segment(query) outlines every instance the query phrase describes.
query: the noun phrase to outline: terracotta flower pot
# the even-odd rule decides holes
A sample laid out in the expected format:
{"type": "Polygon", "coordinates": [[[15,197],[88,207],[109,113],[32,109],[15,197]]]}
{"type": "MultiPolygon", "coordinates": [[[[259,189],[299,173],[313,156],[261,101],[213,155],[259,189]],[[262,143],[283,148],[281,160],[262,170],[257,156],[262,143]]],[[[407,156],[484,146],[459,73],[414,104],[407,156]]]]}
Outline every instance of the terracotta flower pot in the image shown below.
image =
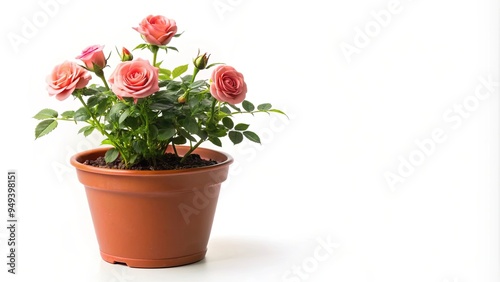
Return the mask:
{"type": "MultiPolygon", "coordinates": [[[[123,263],[131,267],[153,268],[177,266],[192,263],[203,259],[206,253],[221,184],[227,178],[229,166],[233,161],[231,155],[199,147],[195,152],[203,158],[216,160],[218,164],[201,168],[166,171],[135,171],[98,168],[82,164],[86,159],[94,159],[105,154],[107,148],[99,148],[78,153],[71,158],[70,162],[76,168],[79,181],[84,185],[102,258],[109,263],[123,263]]],[[[187,151],[188,147],[178,146],[177,151],[181,155],[187,151]]]]}

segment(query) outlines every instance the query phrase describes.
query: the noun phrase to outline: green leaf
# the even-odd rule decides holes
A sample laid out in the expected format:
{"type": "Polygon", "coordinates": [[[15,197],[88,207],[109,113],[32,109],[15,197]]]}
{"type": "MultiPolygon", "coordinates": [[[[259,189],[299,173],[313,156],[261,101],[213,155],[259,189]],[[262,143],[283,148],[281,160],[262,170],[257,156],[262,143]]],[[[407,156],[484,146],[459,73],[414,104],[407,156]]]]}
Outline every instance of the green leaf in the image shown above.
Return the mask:
{"type": "Polygon", "coordinates": [[[91,97],[87,100],[87,105],[90,109],[91,108],[95,106],[104,98],[106,97],[100,96],[93,96],[91,97]]]}
{"type": "Polygon", "coordinates": [[[192,118],[187,118],[181,122],[181,124],[188,132],[192,134],[196,134],[198,131],[199,130],[198,125],[196,119],[192,118]]]}
{"type": "Polygon", "coordinates": [[[243,136],[241,132],[235,131],[230,131],[228,134],[228,136],[233,143],[235,145],[241,143],[243,139],[243,136]]]}
{"type": "Polygon", "coordinates": [[[90,124],[89,126],[85,126],[81,128],[80,129],[78,132],[78,133],[82,133],[86,131],[87,129],[92,127],[90,124]]]}
{"type": "Polygon", "coordinates": [[[255,108],[255,106],[250,102],[246,100],[245,99],[242,103],[242,107],[248,112],[250,112],[254,110],[255,108]]]}
{"type": "Polygon", "coordinates": [[[94,95],[98,93],[98,90],[89,88],[85,87],[87,88],[83,88],[82,95],[85,96],[90,96],[94,95]]]}
{"type": "Polygon", "coordinates": [[[96,114],[99,116],[103,115],[108,109],[108,103],[107,99],[103,99],[99,101],[99,103],[96,108],[96,114]]]}
{"type": "Polygon", "coordinates": [[[208,133],[204,130],[200,130],[200,132],[199,130],[197,134],[200,138],[201,139],[206,140],[208,137],[208,133]]]}
{"type": "Polygon", "coordinates": [[[118,150],[114,148],[110,148],[105,154],[105,159],[106,163],[110,163],[114,161],[118,158],[119,154],[119,152],[118,150]]]}
{"type": "Polygon", "coordinates": [[[260,144],[261,142],[259,136],[255,133],[251,131],[244,131],[243,134],[248,140],[255,142],[260,144]]]}
{"type": "Polygon", "coordinates": [[[182,86],[185,86],[183,87],[186,91],[187,87],[187,86],[190,82],[192,78],[192,75],[190,74],[186,75],[181,77],[182,82],[182,86]]]}
{"type": "Polygon", "coordinates": [[[188,133],[188,132],[181,128],[178,128],[177,131],[180,135],[193,142],[196,142],[196,139],[188,133]]]}
{"type": "Polygon", "coordinates": [[[105,139],[101,141],[101,145],[112,145],[114,144],[110,141],[112,140],[106,139],[105,139]]]}
{"type": "Polygon", "coordinates": [[[139,154],[147,150],[147,144],[142,140],[137,140],[132,143],[132,147],[134,148],[135,152],[139,153],[139,154]]]}
{"type": "Polygon", "coordinates": [[[157,138],[158,134],[158,128],[154,125],[150,125],[149,128],[149,134],[150,138],[155,139],[157,138]]]}
{"type": "Polygon", "coordinates": [[[160,88],[163,87],[167,86],[170,82],[170,77],[165,77],[159,76],[160,81],[159,82],[159,86],[160,88]]]}
{"type": "Polygon", "coordinates": [[[157,139],[161,141],[167,140],[171,138],[175,135],[176,131],[175,131],[174,127],[166,127],[168,128],[163,128],[158,130],[158,135],[157,139]]]}
{"type": "Polygon", "coordinates": [[[143,43],[138,45],[132,50],[141,49],[141,50],[147,48],[149,45],[150,44],[143,43]]]}
{"type": "Polygon", "coordinates": [[[181,136],[176,136],[176,137],[172,139],[173,143],[179,145],[185,144],[187,141],[185,137],[181,136]]]}
{"type": "Polygon", "coordinates": [[[188,70],[188,64],[184,65],[182,65],[175,68],[172,72],[172,77],[174,80],[177,76],[178,77],[184,73],[188,70]]]}
{"type": "Polygon", "coordinates": [[[206,84],[205,80],[199,80],[197,81],[196,81],[189,86],[191,89],[198,88],[202,86],[205,86],[206,84]]]}
{"type": "Polygon", "coordinates": [[[191,92],[191,96],[189,98],[189,102],[188,100],[189,107],[195,111],[199,108],[200,104],[200,99],[201,97],[193,95],[195,93],[191,92]]]}
{"type": "Polygon", "coordinates": [[[49,120],[44,120],[42,121],[36,126],[35,131],[35,137],[36,139],[41,137],[49,133],[56,128],[58,124],[56,120],[51,119],[49,120]]]}
{"type": "Polygon", "coordinates": [[[138,155],[134,154],[130,154],[132,155],[129,157],[129,163],[134,164],[136,162],[138,155]]]}
{"type": "Polygon", "coordinates": [[[220,139],[218,137],[212,136],[214,137],[210,137],[208,140],[212,143],[217,146],[222,147],[222,143],[220,139]]]}
{"type": "Polygon", "coordinates": [[[227,128],[226,128],[223,126],[220,127],[222,128],[217,128],[210,130],[210,136],[223,137],[227,135],[227,128]]]}
{"type": "Polygon", "coordinates": [[[284,115],[288,117],[283,111],[276,109],[271,109],[269,110],[268,111],[268,112],[272,112],[277,113],[284,115]]]}
{"type": "Polygon", "coordinates": [[[154,66],[158,68],[160,67],[163,62],[164,61],[160,61],[158,62],[154,65],[154,66]]]}
{"type": "Polygon", "coordinates": [[[222,63],[211,63],[213,64],[209,64],[208,67],[207,65],[205,69],[208,69],[216,65],[224,64],[222,63]]]}
{"type": "Polygon", "coordinates": [[[240,123],[236,125],[234,129],[239,131],[243,131],[248,129],[249,125],[249,124],[240,123]]]}
{"type": "Polygon", "coordinates": [[[166,46],[166,47],[165,51],[166,50],[168,49],[173,50],[178,52],[178,49],[175,47],[170,46],[166,46]]]}
{"type": "Polygon", "coordinates": [[[258,104],[257,109],[260,111],[267,111],[271,109],[272,107],[273,106],[269,103],[264,103],[259,105],[258,104]]]}
{"type": "Polygon", "coordinates": [[[171,77],[172,72],[170,70],[162,68],[160,68],[159,71],[159,77],[161,80],[165,80],[165,82],[160,82],[160,83],[159,87],[163,87],[167,85],[168,83],[168,81],[171,77]]]}
{"type": "Polygon", "coordinates": [[[79,133],[83,133],[85,137],[86,137],[92,133],[95,128],[94,126],[88,125],[90,126],[85,126],[81,128],[78,132],[79,133]]]}
{"type": "Polygon", "coordinates": [[[61,114],[62,118],[67,119],[73,118],[75,114],[75,112],[73,111],[66,111],[61,114]]]}
{"type": "Polygon", "coordinates": [[[84,136],[86,137],[90,135],[94,130],[96,128],[92,127],[89,127],[88,129],[83,132],[84,136]]]}
{"type": "Polygon", "coordinates": [[[110,114],[117,114],[123,109],[127,107],[127,105],[122,103],[117,103],[115,104],[114,104],[110,110],[110,114]]]}
{"type": "Polygon", "coordinates": [[[174,107],[173,105],[160,102],[155,102],[150,105],[150,109],[153,110],[158,110],[162,111],[165,110],[169,110],[173,108],[174,107]]]}
{"type": "Polygon", "coordinates": [[[120,116],[118,121],[120,125],[122,123],[124,122],[122,121],[126,121],[125,120],[130,114],[130,108],[127,108],[120,116]]]}
{"type": "Polygon", "coordinates": [[[43,120],[53,118],[57,118],[58,114],[58,112],[54,110],[50,109],[46,108],[48,109],[44,109],[39,112],[34,116],[32,117],[39,120],[43,120]]]}
{"type": "Polygon", "coordinates": [[[234,127],[234,123],[232,119],[228,117],[224,117],[222,120],[223,125],[227,128],[230,129],[232,129],[234,127]]]}
{"type": "Polygon", "coordinates": [[[112,106],[108,115],[111,122],[112,121],[116,121],[119,117],[120,111],[127,107],[125,104],[121,103],[117,103],[112,106]]]}
{"type": "Polygon", "coordinates": [[[85,121],[90,119],[91,118],[89,113],[88,112],[86,108],[82,107],[76,111],[74,116],[74,120],[79,121],[85,121]]]}
{"type": "Polygon", "coordinates": [[[220,109],[222,113],[223,112],[227,114],[231,114],[231,113],[230,109],[226,106],[222,106],[220,109]]]}
{"type": "Polygon", "coordinates": [[[167,90],[169,90],[173,92],[178,91],[181,87],[182,83],[178,81],[170,81],[170,82],[167,87],[167,90]]]}
{"type": "Polygon", "coordinates": [[[238,112],[241,112],[241,109],[238,107],[232,104],[226,104],[228,105],[232,108],[238,112]]]}

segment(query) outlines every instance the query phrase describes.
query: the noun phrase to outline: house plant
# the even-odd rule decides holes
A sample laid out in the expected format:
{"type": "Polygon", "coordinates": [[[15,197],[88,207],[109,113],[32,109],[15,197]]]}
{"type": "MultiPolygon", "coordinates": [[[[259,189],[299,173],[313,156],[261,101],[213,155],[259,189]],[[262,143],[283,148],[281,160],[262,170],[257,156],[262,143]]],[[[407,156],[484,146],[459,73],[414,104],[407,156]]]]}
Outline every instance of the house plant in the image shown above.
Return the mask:
{"type": "Polygon", "coordinates": [[[53,131],[61,120],[85,125],[78,131],[86,137],[96,131],[103,135],[102,147],[78,153],[69,160],[76,169],[79,180],[84,185],[102,258],[110,263],[123,263],[132,267],[166,267],[186,264],[201,260],[205,255],[221,184],[227,177],[229,166],[234,159],[224,152],[200,147],[206,141],[222,147],[222,139],[226,137],[235,145],[246,139],[260,144],[260,137],[245,123],[235,123],[233,119],[241,115],[258,113],[285,114],[268,103],[254,104],[246,100],[247,88],[243,75],[233,67],[218,63],[209,64],[210,55],[198,53],[192,60],[192,74],[186,74],[191,64],[170,68],[164,67],[159,55],[164,52],[179,51],[169,43],[179,35],[175,21],[160,15],[148,15],[135,29],[145,41],[133,49],[151,53],[151,60],[136,58],[126,47],[117,52],[121,62],[111,71],[107,70],[109,57],[104,54],[104,45],[91,45],[75,58],[82,64],[68,60],[56,66],[47,78],[48,94],[62,101],[71,96],[82,104],[80,108],[59,113],[52,109],[42,109],[33,118],[40,120],[35,129],[35,137],[39,138],[53,131]],[[211,70],[210,79],[197,79],[197,75],[204,70],[211,70]],[[90,84],[92,79],[99,80],[97,84],[90,84]]]}

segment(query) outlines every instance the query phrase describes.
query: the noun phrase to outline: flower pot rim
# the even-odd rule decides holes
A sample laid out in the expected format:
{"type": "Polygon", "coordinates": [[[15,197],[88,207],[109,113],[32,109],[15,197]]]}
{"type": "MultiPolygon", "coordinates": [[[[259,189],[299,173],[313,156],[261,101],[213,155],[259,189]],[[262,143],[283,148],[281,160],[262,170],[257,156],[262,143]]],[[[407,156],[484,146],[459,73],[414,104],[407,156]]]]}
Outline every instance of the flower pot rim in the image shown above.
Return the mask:
{"type": "MultiPolygon", "coordinates": [[[[86,156],[92,155],[103,156],[105,152],[112,147],[99,147],[82,151],[75,154],[70,158],[70,164],[79,170],[95,173],[112,175],[137,176],[149,176],[160,175],[193,173],[203,171],[220,169],[220,167],[230,165],[234,160],[232,156],[225,152],[202,147],[199,147],[194,151],[199,153],[206,152],[219,155],[224,159],[216,164],[212,165],[195,168],[168,170],[135,170],[119,169],[101,168],[83,164],[82,159],[86,156]]],[[[186,149],[190,146],[176,146],[177,149],[186,149]]]]}

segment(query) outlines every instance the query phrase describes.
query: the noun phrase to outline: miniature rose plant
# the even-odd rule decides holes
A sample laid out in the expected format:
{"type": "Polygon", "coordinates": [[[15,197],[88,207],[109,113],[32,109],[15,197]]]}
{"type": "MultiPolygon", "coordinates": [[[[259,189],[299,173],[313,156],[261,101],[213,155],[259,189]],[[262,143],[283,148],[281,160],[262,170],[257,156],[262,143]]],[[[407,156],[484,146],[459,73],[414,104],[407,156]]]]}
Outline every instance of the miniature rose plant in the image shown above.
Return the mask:
{"type": "Polygon", "coordinates": [[[198,53],[192,60],[192,74],[186,74],[191,64],[182,65],[171,69],[162,66],[163,61],[158,61],[159,51],[179,50],[169,45],[173,38],[178,37],[176,21],[163,17],[150,15],[141,21],[138,27],[134,28],[145,42],[136,46],[133,50],[149,50],[152,54],[152,61],[141,58],[134,58],[132,52],[125,48],[118,52],[120,63],[112,70],[108,71],[108,58],[104,53],[104,45],[91,45],[75,58],[80,62],[66,61],[54,67],[53,71],[46,78],[48,94],[61,101],[71,96],[82,104],[80,108],[59,113],[55,110],[46,108],[37,113],[34,118],[40,120],[35,130],[35,138],[41,137],[49,133],[57,127],[60,120],[86,124],[78,131],[86,137],[97,130],[104,138],[102,145],[112,145],[104,156],[107,163],[120,161],[125,170],[138,163],[146,163],[153,167],[161,160],[170,145],[173,152],[177,154],[176,145],[190,144],[188,152],[182,156],[181,163],[203,143],[208,141],[218,146],[223,146],[221,138],[228,137],[233,144],[240,144],[245,138],[251,141],[260,143],[259,135],[249,129],[250,125],[245,123],[235,123],[234,117],[242,114],[269,113],[286,114],[267,103],[262,103],[256,106],[246,99],[247,89],[243,74],[231,66],[223,64],[208,64],[210,55],[198,53]],[[210,79],[196,79],[199,72],[211,69],[210,79]],[[93,73],[100,83],[90,84],[93,73]]]}

